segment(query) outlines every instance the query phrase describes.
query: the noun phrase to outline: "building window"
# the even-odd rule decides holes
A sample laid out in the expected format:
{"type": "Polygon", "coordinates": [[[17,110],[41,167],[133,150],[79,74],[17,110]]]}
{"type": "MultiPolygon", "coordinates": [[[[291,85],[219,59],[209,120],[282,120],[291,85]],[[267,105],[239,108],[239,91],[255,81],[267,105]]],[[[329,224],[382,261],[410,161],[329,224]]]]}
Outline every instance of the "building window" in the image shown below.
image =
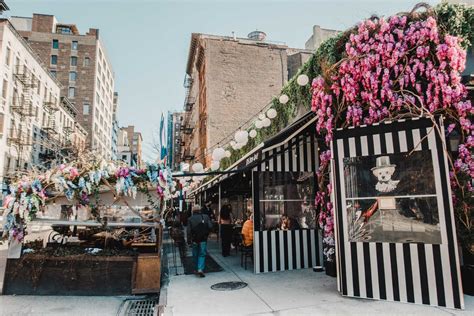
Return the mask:
{"type": "Polygon", "coordinates": [[[52,48],[54,49],[58,49],[59,47],[59,41],[57,39],[53,39],[52,44],[52,48]]]}
{"type": "Polygon", "coordinates": [[[51,75],[56,78],[57,75],[56,70],[50,70],[51,75]]]}
{"type": "Polygon", "coordinates": [[[71,49],[74,50],[78,50],[78,42],[76,41],[72,41],[71,49]]]}
{"type": "Polygon", "coordinates": [[[2,92],[2,96],[5,100],[7,97],[8,85],[8,81],[4,79],[3,81],[2,92]]]}
{"type": "Polygon", "coordinates": [[[71,56],[70,61],[70,65],[73,66],[77,66],[77,57],[75,56],[71,56]]]}
{"type": "Polygon", "coordinates": [[[57,55],[51,55],[51,64],[53,65],[57,65],[57,61],[58,57],[57,55]]]}
{"type": "Polygon", "coordinates": [[[89,115],[90,111],[90,105],[88,103],[84,103],[83,106],[83,115],[89,115]]]}
{"type": "Polygon", "coordinates": [[[69,87],[68,93],[68,97],[70,98],[74,98],[75,96],[75,88],[73,87],[69,87]]]}
{"type": "Polygon", "coordinates": [[[84,64],[83,62],[84,67],[88,67],[90,64],[90,59],[89,57],[85,57],[84,60],[84,64]]]}
{"type": "Polygon", "coordinates": [[[73,71],[69,72],[69,80],[72,81],[76,81],[77,79],[77,72],[73,71]]]}
{"type": "Polygon", "coordinates": [[[5,64],[8,66],[10,66],[11,58],[11,50],[8,46],[6,49],[6,55],[5,64]]]}

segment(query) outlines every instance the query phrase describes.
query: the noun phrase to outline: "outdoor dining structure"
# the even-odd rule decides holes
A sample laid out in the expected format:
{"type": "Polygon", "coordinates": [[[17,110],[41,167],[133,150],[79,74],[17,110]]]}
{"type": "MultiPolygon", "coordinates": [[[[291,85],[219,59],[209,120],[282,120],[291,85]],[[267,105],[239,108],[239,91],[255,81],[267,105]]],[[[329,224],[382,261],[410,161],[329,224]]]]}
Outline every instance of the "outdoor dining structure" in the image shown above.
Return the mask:
{"type": "Polygon", "coordinates": [[[259,273],[322,266],[328,271],[331,266],[337,271],[337,289],[343,296],[439,306],[460,309],[464,309],[464,295],[474,295],[473,191],[474,150],[472,48],[474,44],[473,25],[474,7],[443,2],[435,7],[420,2],[412,10],[387,17],[373,16],[323,42],[316,51],[281,91],[246,127],[235,132],[230,159],[234,164],[190,194],[197,204],[205,201],[211,193],[220,206],[223,196],[242,183],[246,186],[245,196],[251,196],[254,219],[254,272],[259,273]],[[251,133],[256,140],[247,141],[246,136],[251,133]],[[310,109],[312,113],[298,115],[310,109]]]}
{"type": "Polygon", "coordinates": [[[4,200],[6,211],[6,233],[9,241],[8,256],[2,293],[13,295],[122,295],[159,293],[161,276],[162,227],[161,218],[167,200],[171,198],[175,183],[171,179],[171,172],[162,165],[152,164],[141,170],[118,162],[107,161],[85,155],[80,160],[56,166],[44,172],[32,172],[11,183],[9,195],[4,200]]]}
{"type": "Polygon", "coordinates": [[[225,171],[234,173],[226,173],[215,177],[192,192],[191,196],[197,204],[211,200],[218,209],[225,203],[230,203],[233,207],[235,217],[241,223],[252,211],[254,216],[254,272],[258,273],[308,268],[322,265],[322,239],[316,220],[314,201],[316,186],[315,174],[318,164],[318,148],[314,125],[316,117],[313,112],[308,112],[289,126],[248,153],[225,171]],[[293,224],[282,230],[281,223],[282,217],[288,217],[293,224]]]}

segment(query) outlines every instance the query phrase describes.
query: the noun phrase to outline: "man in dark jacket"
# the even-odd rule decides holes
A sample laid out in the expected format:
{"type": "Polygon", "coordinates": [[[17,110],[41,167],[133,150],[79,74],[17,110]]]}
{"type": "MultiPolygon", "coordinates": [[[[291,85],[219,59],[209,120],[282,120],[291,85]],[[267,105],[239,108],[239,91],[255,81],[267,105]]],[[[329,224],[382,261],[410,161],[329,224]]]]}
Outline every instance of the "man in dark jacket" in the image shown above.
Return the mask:
{"type": "Polygon", "coordinates": [[[209,216],[201,213],[201,208],[199,205],[195,205],[192,209],[192,216],[188,219],[187,232],[187,238],[188,244],[192,244],[192,248],[193,258],[194,265],[197,271],[197,276],[204,277],[205,260],[206,256],[207,248],[207,240],[210,230],[212,227],[212,223],[209,218],[209,216]]]}

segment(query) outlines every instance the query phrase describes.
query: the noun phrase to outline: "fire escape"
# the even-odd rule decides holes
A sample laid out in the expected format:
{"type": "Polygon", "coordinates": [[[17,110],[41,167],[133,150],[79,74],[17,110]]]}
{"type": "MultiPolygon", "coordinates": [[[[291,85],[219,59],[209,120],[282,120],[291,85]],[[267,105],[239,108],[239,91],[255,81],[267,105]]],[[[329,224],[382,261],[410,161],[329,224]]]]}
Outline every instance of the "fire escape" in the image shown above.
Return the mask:
{"type": "Polygon", "coordinates": [[[184,86],[186,90],[185,97],[184,108],[185,112],[184,114],[184,118],[180,127],[180,130],[183,136],[180,144],[183,149],[182,153],[182,157],[181,157],[183,161],[189,161],[194,159],[194,154],[190,150],[189,145],[187,149],[185,145],[190,143],[190,136],[193,132],[193,128],[191,125],[191,121],[192,111],[195,103],[195,99],[191,95],[191,89],[193,82],[193,78],[187,74],[184,82],[184,86]]]}
{"type": "Polygon", "coordinates": [[[12,114],[16,114],[19,119],[17,124],[13,124],[10,129],[7,141],[9,145],[15,147],[17,151],[18,157],[17,170],[26,169],[23,161],[23,157],[25,149],[33,144],[31,138],[30,131],[28,128],[30,124],[30,118],[36,116],[36,110],[33,105],[32,96],[33,92],[38,86],[39,82],[28,68],[24,65],[16,65],[13,75],[19,89],[19,92],[15,93],[12,99],[11,110],[12,114]]]}
{"type": "Polygon", "coordinates": [[[49,99],[44,101],[43,105],[44,115],[47,119],[43,119],[41,130],[41,133],[43,141],[44,152],[39,153],[40,162],[45,168],[49,167],[52,161],[58,158],[59,150],[61,146],[59,136],[58,138],[59,132],[56,125],[56,116],[55,114],[59,109],[56,101],[49,96],[49,99]]]}

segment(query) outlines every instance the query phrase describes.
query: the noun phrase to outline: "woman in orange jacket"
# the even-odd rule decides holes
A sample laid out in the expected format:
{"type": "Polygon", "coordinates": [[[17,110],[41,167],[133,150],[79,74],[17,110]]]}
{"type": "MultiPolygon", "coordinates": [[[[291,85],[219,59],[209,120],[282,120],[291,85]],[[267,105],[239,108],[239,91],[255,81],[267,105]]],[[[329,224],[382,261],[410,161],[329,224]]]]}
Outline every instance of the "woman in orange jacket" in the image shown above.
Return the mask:
{"type": "Polygon", "coordinates": [[[253,214],[252,214],[249,219],[247,219],[244,223],[241,231],[243,240],[242,242],[245,247],[247,247],[252,246],[253,242],[253,236],[254,232],[253,223],[253,214]]]}

